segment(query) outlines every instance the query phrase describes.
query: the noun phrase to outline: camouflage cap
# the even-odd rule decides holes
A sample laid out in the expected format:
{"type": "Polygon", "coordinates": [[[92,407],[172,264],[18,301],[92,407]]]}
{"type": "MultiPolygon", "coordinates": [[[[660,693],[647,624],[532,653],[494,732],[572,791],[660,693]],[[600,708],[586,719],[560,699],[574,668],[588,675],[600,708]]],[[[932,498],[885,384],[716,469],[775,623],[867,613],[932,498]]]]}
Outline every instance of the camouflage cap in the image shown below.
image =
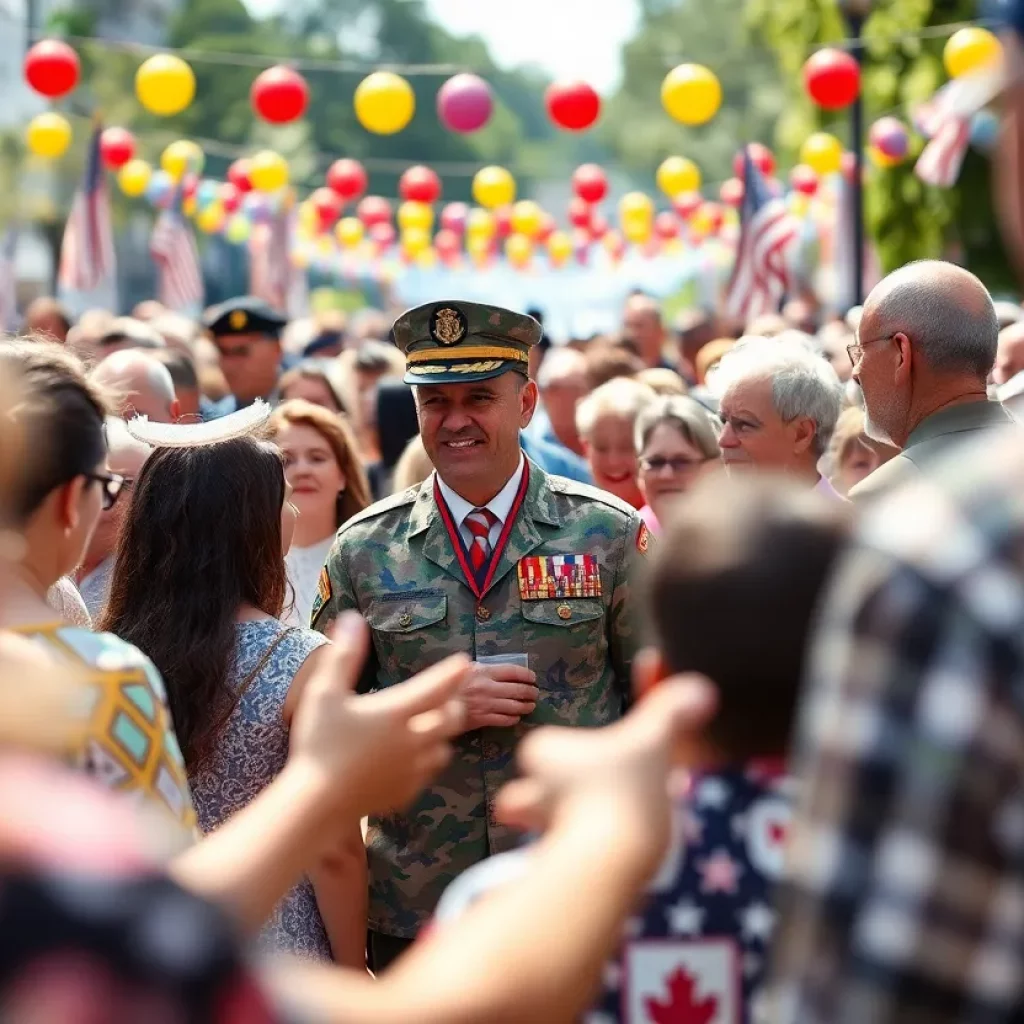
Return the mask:
{"type": "Polygon", "coordinates": [[[454,300],[425,304],[409,310],[396,320],[392,331],[394,342],[406,356],[407,364],[405,382],[412,385],[429,384],[470,383],[495,377],[509,371],[528,374],[529,349],[540,341],[542,326],[531,317],[495,306],[454,300]]]}

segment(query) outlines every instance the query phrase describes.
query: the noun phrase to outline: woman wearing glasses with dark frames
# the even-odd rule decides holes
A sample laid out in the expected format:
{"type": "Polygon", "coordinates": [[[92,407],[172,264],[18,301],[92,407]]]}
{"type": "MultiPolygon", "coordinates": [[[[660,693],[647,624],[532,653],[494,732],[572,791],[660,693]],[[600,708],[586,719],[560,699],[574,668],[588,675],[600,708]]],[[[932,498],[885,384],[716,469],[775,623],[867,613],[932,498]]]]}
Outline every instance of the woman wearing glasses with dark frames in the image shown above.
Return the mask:
{"type": "Polygon", "coordinates": [[[116,790],[142,795],[142,802],[155,810],[155,823],[163,824],[168,842],[177,844],[195,834],[195,816],[182,760],[158,672],[139,650],[111,635],[93,632],[62,620],[46,601],[49,588],[72,572],[81,561],[105,508],[108,512],[123,495],[126,479],[109,468],[102,398],[89,383],[78,360],[62,348],[43,342],[11,341],[0,347],[0,373],[22,391],[6,425],[22,439],[25,455],[12,483],[11,517],[2,551],[10,560],[7,589],[0,604],[0,627],[30,638],[62,664],[76,666],[91,697],[84,705],[89,716],[79,745],[68,753],[79,767],[116,790]]]}
{"type": "Polygon", "coordinates": [[[682,396],[668,396],[655,401],[640,414],[636,426],[636,444],[639,454],[639,484],[647,503],[639,512],[652,531],[658,535],[673,502],[692,485],[701,471],[721,457],[714,423],[710,414],[695,400],[682,396]]]}

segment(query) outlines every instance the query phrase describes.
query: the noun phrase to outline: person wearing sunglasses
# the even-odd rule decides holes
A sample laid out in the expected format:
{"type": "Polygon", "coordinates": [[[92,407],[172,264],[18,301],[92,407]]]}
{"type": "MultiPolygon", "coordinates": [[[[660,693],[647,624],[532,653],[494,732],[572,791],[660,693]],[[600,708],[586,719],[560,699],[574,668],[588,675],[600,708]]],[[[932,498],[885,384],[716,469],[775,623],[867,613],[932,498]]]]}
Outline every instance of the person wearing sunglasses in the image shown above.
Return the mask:
{"type": "Polygon", "coordinates": [[[130,491],[151,451],[150,447],[132,437],[122,420],[110,416],[106,422],[109,473],[98,474],[96,482],[101,490],[103,507],[96,527],[74,577],[93,622],[98,620],[106,604],[110,588],[118,538],[130,501],[130,491]]]}
{"type": "Polygon", "coordinates": [[[639,414],[636,427],[636,447],[639,454],[639,485],[647,503],[639,512],[649,528],[657,535],[677,499],[690,488],[704,469],[720,462],[721,454],[712,417],[697,401],[685,396],[666,396],[656,400],[639,414]]]}
{"type": "MultiPolygon", "coordinates": [[[[0,346],[0,376],[21,388],[20,399],[8,414],[6,426],[24,440],[29,456],[18,465],[10,489],[11,517],[0,552],[8,561],[9,583],[0,601],[0,628],[26,636],[62,666],[73,665],[88,696],[82,705],[82,729],[67,759],[114,790],[133,794],[153,818],[153,833],[175,846],[194,837],[196,818],[160,675],[141,651],[115,637],[65,622],[46,601],[48,590],[83,561],[99,524],[124,502],[130,463],[115,456],[113,473],[108,457],[104,399],[85,376],[83,365],[71,352],[40,340],[18,340],[0,346]]],[[[116,532],[114,521],[103,524],[116,532]]]]}

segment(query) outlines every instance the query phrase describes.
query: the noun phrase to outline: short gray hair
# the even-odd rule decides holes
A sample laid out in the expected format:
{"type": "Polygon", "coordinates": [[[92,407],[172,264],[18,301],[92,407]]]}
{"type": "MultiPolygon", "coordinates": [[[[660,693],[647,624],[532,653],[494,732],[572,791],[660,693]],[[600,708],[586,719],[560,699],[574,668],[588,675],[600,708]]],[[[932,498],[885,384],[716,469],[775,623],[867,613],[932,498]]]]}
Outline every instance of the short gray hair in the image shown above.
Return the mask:
{"type": "Polygon", "coordinates": [[[699,402],[687,396],[671,395],[657,398],[640,413],[636,423],[635,443],[638,453],[642,453],[654,431],[662,425],[669,425],[707,459],[717,459],[721,455],[715,424],[710,414],[699,402]]]}
{"type": "Polygon", "coordinates": [[[994,365],[998,346],[999,322],[991,297],[981,282],[967,271],[943,261],[924,260],[910,263],[887,276],[879,285],[877,297],[869,296],[868,306],[875,322],[875,330],[881,336],[905,331],[928,365],[938,371],[972,374],[986,380],[994,365]]]}
{"type": "Polygon", "coordinates": [[[616,377],[597,388],[580,401],[576,409],[576,423],[578,433],[582,436],[589,435],[595,424],[602,416],[615,416],[630,420],[634,425],[638,416],[646,406],[656,399],[656,393],[646,385],[627,377],[616,377]]]}
{"type": "Polygon", "coordinates": [[[749,337],[741,341],[722,357],[714,381],[714,390],[719,399],[733,386],[741,381],[756,378],[771,378],[774,411],[786,422],[802,417],[810,418],[815,424],[814,453],[819,456],[825,453],[843,405],[844,388],[832,366],[809,345],[795,339],[749,337]]]}

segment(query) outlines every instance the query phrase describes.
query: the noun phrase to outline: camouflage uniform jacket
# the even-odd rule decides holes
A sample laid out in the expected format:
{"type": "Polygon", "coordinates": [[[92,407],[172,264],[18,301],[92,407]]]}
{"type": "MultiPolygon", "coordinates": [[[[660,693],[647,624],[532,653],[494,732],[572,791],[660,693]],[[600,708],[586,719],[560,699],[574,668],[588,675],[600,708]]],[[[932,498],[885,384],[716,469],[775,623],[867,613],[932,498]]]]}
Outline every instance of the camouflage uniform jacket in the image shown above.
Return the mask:
{"type": "Polygon", "coordinates": [[[444,888],[461,872],[489,855],[515,847],[518,836],[494,821],[493,806],[498,789],[514,775],[514,750],[520,738],[535,725],[602,726],[620,718],[629,689],[632,658],[639,644],[636,570],[651,540],[635,510],[607,493],[560,477],[550,477],[530,463],[527,489],[489,586],[479,600],[467,583],[435,499],[433,480],[381,501],[343,525],[329,554],[313,616],[313,627],[322,631],[345,609],[359,610],[372,627],[372,650],[359,687],[363,692],[399,683],[451,653],[464,652],[473,657],[526,652],[540,691],[536,710],[514,727],[477,729],[456,738],[453,760],[408,811],[369,819],[368,852],[370,879],[369,927],[385,934],[412,937],[432,913],[444,888]],[[577,554],[594,555],[600,572],[600,596],[522,600],[517,568],[520,559],[577,554]]]}

